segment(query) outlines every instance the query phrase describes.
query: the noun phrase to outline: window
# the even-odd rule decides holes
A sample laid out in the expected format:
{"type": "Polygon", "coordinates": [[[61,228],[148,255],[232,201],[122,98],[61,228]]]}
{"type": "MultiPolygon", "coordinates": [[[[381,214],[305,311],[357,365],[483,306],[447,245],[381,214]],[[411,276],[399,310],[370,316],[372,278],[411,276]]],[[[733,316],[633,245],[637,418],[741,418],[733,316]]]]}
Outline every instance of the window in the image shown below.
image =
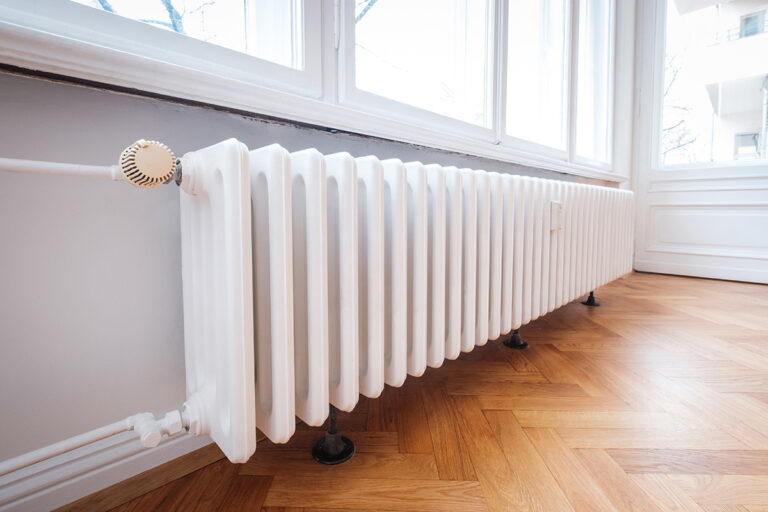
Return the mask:
{"type": "Polygon", "coordinates": [[[507,64],[507,93],[506,130],[508,135],[560,150],[566,150],[566,123],[568,80],[568,45],[570,41],[569,7],[567,0],[544,0],[537,2],[526,0],[509,0],[507,64]]]}
{"type": "Polygon", "coordinates": [[[579,18],[578,65],[576,147],[576,154],[580,157],[601,162],[609,162],[611,149],[612,89],[613,68],[612,57],[613,46],[612,41],[612,3],[608,0],[581,0],[579,18]]]}
{"type": "Polygon", "coordinates": [[[734,149],[735,147],[734,155],[734,159],[754,158],[758,157],[759,145],[759,133],[746,133],[744,134],[736,134],[735,136],[734,149]]]}
{"type": "Polygon", "coordinates": [[[302,50],[302,0],[71,0],[77,3],[86,5],[170,31],[296,69],[303,69],[302,50]]]}
{"type": "Polygon", "coordinates": [[[741,38],[763,33],[765,30],[765,11],[762,11],[742,16],[741,20],[739,33],[741,38]]]}
{"type": "Polygon", "coordinates": [[[765,57],[768,45],[764,35],[757,36],[764,21],[754,14],[755,2],[736,1],[718,4],[705,3],[695,5],[669,0],[667,4],[666,38],[659,147],[659,161],[666,166],[733,162],[737,160],[766,160],[766,131],[768,127],[768,112],[763,105],[768,105],[768,65],[765,57]]]}
{"type": "Polygon", "coordinates": [[[527,141],[556,150],[567,158],[592,165],[608,165],[612,161],[614,56],[614,2],[610,0],[544,0],[533,2],[526,0],[509,0],[507,66],[506,133],[516,139],[527,141]],[[572,55],[571,43],[575,37],[578,43],[576,56],[572,55]],[[573,27],[576,19],[579,26],[573,27]],[[575,73],[575,83],[571,77],[575,73]]]}
{"type": "MultiPolygon", "coordinates": [[[[630,132],[632,83],[614,76],[614,57],[622,65],[633,58],[632,38],[623,37],[616,48],[614,23],[634,24],[635,1],[593,0],[1,0],[0,7],[0,63],[295,121],[541,168],[620,182],[627,176],[612,174],[614,166],[624,173],[629,166],[629,141],[618,139],[619,162],[614,162],[614,96],[617,100],[622,133],[630,132]]],[[[729,134],[729,155],[736,154],[736,134],[754,133],[759,128],[743,127],[729,134]]],[[[755,0],[749,0],[751,8],[735,17],[736,41],[742,16],[755,16],[755,0]]],[[[745,34],[762,21],[743,20],[745,34]]],[[[741,42],[761,40],[759,35],[741,42]]]]}
{"type": "Polygon", "coordinates": [[[493,31],[489,23],[490,6],[487,0],[380,0],[355,0],[354,47],[355,86],[359,89],[409,105],[478,126],[489,127],[491,123],[490,90],[490,59],[491,51],[488,34],[493,31]]]}

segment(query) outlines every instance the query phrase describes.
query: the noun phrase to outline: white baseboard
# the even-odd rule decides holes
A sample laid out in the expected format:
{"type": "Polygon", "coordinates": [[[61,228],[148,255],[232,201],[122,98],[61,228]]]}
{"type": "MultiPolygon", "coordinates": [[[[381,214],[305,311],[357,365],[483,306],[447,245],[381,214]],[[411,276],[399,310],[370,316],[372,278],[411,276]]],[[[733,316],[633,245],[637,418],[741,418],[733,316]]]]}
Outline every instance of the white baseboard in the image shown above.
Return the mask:
{"type": "Polygon", "coordinates": [[[687,276],[746,282],[768,284],[768,271],[757,269],[734,267],[704,265],[688,263],[684,264],[669,262],[661,262],[653,260],[637,260],[636,258],[634,268],[639,271],[687,276]]]}
{"type": "Polygon", "coordinates": [[[211,443],[210,438],[181,434],[165,440],[158,447],[151,449],[142,448],[136,434],[132,432],[125,432],[51,459],[0,477],[0,512],[13,511],[44,511],[57,508],[207,445],[211,443]]]}

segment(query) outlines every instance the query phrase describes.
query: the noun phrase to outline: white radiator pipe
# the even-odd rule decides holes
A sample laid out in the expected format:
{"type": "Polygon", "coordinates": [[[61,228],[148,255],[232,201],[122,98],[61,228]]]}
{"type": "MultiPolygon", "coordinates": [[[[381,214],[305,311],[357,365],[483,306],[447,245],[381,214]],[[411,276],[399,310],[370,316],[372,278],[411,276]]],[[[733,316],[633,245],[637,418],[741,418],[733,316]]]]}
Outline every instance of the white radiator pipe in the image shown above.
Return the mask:
{"type": "Polygon", "coordinates": [[[90,177],[109,178],[115,181],[126,181],[118,165],[104,166],[82,165],[53,162],[37,161],[18,159],[4,158],[0,158],[0,171],[37,174],[47,174],[90,177]]]}
{"type": "Polygon", "coordinates": [[[140,413],[111,424],[90,431],[22,455],[0,462],[0,477],[32,465],[126,431],[135,431],[140,438],[142,445],[146,448],[156,447],[160,442],[163,435],[173,435],[182,431],[182,416],[179,411],[171,411],[161,419],[156,419],[152,413],[140,413]]]}
{"type": "Polygon", "coordinates": [[[120,156],[119,161],[120,165],[97,166],[3,158],[0,158],[0,171],[39,174],[58,174],[62,175],[107,178],[117,181],[127,181],[140,188],[152,188],[162,184],[171,182],[176,175],[176,182],[180,183],[181,171],[173,152],[165,145],[157,141],[147,141],[142,139],[125,148],[120,156]]]}

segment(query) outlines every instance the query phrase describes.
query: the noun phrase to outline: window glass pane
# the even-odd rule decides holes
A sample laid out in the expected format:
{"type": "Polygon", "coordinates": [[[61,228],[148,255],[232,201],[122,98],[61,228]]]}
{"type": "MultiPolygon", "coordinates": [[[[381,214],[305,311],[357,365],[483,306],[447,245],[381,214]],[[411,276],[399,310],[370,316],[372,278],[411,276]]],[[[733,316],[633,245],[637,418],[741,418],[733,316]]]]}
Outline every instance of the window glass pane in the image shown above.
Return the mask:
{"type": "Polygon", "coordinates": [[[544,145],[564,150],[566,143],[566,126],[565,122],[567,85],[566,80],[567,44],[569,40],[567,0],[544,0],[537,2],[526,0],[509,0],[509,10],[506,132],[510,135],[544,145]]]}
{"type": "Polygon", "coordinates": [[[766,159],[766,131],[768,127],[768,32],[765,13],[768,6],[766,1],[736,0],[722,3],[669,0],[667,8],[662,120],[659,145],[661,164],[668,165],[766,159]]]}
{"type": "Polygon", "coordinates": [[[303,17],[302,0],[72,0],[78,3],[87,5],[160,28],[173,31],[196,39],[244,53],[279,64],[299,69],[303,68],[302,51],[303,17]]]}
{"type": "Polygon", "coordinates": [[[611,0],[581,0],[579,16],[578,69],[577,99],[576,148],[576,155],[607,163],[610,157],[612,86],[611,88],[612,70],[611,56],[613,51],[611,36],[612,4],[611,0]]]}
{"type": "Polygon", "coordinates": [[[487,127],[490,123],[490,91],[488,33],[488,0],[355,0],[355,48],[356,86],[363,90],[401,102],[474,124],[487,127]]]}

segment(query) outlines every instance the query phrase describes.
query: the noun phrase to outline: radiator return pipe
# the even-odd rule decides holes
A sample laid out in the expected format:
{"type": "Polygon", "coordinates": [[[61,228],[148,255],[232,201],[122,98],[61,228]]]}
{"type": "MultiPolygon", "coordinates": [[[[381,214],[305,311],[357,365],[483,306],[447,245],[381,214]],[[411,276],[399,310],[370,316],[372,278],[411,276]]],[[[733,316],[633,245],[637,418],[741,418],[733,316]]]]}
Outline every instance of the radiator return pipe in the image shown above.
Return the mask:
{"type": "Polygon", "coordinates": [[[61,441],[28,453],[0,462],[0,477],[40,462],[126,431],[135,431],[138,435],[144,448],[151,448],[157,446],[164,435],[172,436],[180,432],[186,427],[184,424],[185,420],[178,410],[168,412],[162,419],[156,419],[154,415],[148,412],[136,414],[119,421],[61,441]]]}

